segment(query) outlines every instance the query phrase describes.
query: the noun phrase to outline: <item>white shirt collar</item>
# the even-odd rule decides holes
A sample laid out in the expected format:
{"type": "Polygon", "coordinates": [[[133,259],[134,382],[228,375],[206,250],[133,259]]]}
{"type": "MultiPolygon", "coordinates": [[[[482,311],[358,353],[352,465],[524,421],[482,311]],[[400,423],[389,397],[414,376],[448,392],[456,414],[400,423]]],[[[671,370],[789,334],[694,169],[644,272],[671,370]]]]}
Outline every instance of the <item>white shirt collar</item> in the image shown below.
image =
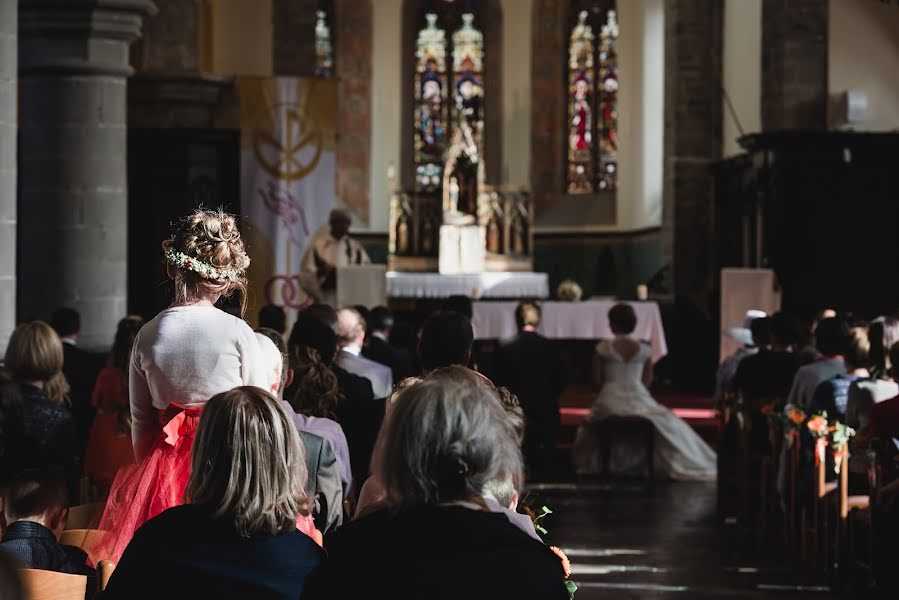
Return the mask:
{"type": "Polygon", "coordinates": [[[359,356],[361,352],[361,348],[355,344],[351,344],[346,346],[342,348],[342,350],[355,356],[359,356]]]}
{"type": "Polygon", "coordinates": [[[372,337],[376,337],[386,342],[388,341],[387,337],[381,332],[377,331],[373,332],[372,333],[372,337]]]}
{"type": "Polygon", "coordinates": [[[62,343],[71,345],[72,346],[76,346],[78,341],[74,338],[70,337],[62,337],[61,339],[62,343]]]}

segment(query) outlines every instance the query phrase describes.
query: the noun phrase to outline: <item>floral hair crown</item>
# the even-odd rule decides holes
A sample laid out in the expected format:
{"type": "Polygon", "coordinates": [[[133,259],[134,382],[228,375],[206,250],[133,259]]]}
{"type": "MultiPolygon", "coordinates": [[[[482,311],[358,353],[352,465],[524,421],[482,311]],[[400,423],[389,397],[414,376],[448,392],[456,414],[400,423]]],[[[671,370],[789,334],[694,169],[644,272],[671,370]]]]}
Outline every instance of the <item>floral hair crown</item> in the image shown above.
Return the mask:
{"type": "Polygon", "coordinates": [[[240,275],[241,271],[237,269],[216,267],[210,264],[175,250],[171,246],[164,250],[164,255],[167,261],[174,266],[195,272],[205,279],[215,280],[226,279],[233,281],[237,280],[240,275]]]}

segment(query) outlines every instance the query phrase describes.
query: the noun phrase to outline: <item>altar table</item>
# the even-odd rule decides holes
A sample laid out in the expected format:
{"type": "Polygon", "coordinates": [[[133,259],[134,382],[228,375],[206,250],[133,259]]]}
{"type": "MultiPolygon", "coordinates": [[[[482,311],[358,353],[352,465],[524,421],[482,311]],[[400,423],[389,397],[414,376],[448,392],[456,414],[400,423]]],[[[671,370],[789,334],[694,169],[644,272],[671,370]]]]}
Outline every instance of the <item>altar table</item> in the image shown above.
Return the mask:
{"type": "MultiPolygon", "coordinates": [[[[618,301],[610,300],[589,300],[580,302],[563,302],[549,301],[541,302],[542,318],[539,332],[548,338],[555,339],[596,340],[613,338],[613,333],[609,327],[607,312],[618,301]]],[[[514,314],[517,304],[513,302],[490,301],[473,303],[473,316],[472,323],[476,339],[502,339],[514,336],[517,332],[514,314]]],[[[652,359],[655,363],[667,354],[667,345],[659,307],[656,302],[627,302],[634,308],[637,318],[637,325],[632,337],[649,343],[652,351],[652,359]]]]}
{"type": "Polygon", "coordinates": [[[523,298],[540,299],[549,297],[549,282],[547,273],[521,272],[488,272],[476,274],[446,275],[437,273],[387,272],[387,295],[392,298],[444,298],[454,295],[460,295],[476,298],[523,298]]]}

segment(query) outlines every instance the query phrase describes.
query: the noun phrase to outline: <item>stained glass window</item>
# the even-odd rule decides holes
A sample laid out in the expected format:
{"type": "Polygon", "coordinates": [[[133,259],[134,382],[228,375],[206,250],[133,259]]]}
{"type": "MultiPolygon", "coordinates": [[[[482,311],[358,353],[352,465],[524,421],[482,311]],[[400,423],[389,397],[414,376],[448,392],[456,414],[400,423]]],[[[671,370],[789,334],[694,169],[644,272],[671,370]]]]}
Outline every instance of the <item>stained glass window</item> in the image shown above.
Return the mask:
{"type": "Polygon", "coordinates": [[[415,129],[415,146],[416,184],[420,189],[431,190],[439,188],[442,178],[442,165],[444,149],[446,141],[446,105],[447,95],[446,38],[444,30],[437,28],[437,14],[430,13],[426,15],[427,26],[418,33],[416,53],[416,69],[415,88],[416,92],[415,129]]]}
{"type": "Polygon", "coordinates": [[[315,41],[316,63],[314,74],[321,77],[330,77],[333,73],[334,60],[333,57],[333,47],[331,39],[331,28],[327,21],[327,13],[323,10],[316,10],[316,16],[315,41]]]}
{"type": "Polygon", "coordinates": [[[416,190],[430,192],[439,192],[443,183],[443,166],[446,159],[446,152],[456,130],[464,119],[470,127],[472,137],[471,143],[477,146],[479,156],[483,154],[484,71],[484,35],[478,27],[479,18],[472,1],[452,2],[423,0],[421,6],[423,22],[419,27],[415,48],[414,157],[416,190]]]}
{"type": "Polygon", "coordinates": [[[617,186],[617,122],[618,76],[617,53],[618,24],[613,2],[581,2],[570,31],[567,67],[567,141],[568,145],[566,186],[568,194],[585,194],[614,190],[617,186]]]}

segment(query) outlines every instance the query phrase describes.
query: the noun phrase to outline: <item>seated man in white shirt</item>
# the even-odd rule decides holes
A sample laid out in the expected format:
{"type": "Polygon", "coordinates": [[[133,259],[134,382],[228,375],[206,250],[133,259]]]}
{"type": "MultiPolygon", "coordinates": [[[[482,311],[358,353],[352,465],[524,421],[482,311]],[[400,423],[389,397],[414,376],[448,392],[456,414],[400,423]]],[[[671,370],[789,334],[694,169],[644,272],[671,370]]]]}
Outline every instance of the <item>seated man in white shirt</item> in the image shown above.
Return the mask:
{"type": "Polygon", "coordinates": [[[389,396],[392,389],[393,377],[391,368],[366,358],[361,355],[362,346],[365,338],[365,321],[357,310],[350,308],[345,308],[338,311],[337,337],[339,351],[335,362],[348,372],[370,379],[375,398],[385,398],[389,396]]]}
{"type": "Polygon", "coordinates": [[[328,223],[320,227],[310,237],[301,262],[300,275],[303,288],[314,297],[316,301],[333,305],[336,298],[336,272],[338,267],[350,265],[368,265],[371,261],[364,248],[348,235],[352,222],[350,215],[345,210],[336,209],[331,211],[328,223]]]}

